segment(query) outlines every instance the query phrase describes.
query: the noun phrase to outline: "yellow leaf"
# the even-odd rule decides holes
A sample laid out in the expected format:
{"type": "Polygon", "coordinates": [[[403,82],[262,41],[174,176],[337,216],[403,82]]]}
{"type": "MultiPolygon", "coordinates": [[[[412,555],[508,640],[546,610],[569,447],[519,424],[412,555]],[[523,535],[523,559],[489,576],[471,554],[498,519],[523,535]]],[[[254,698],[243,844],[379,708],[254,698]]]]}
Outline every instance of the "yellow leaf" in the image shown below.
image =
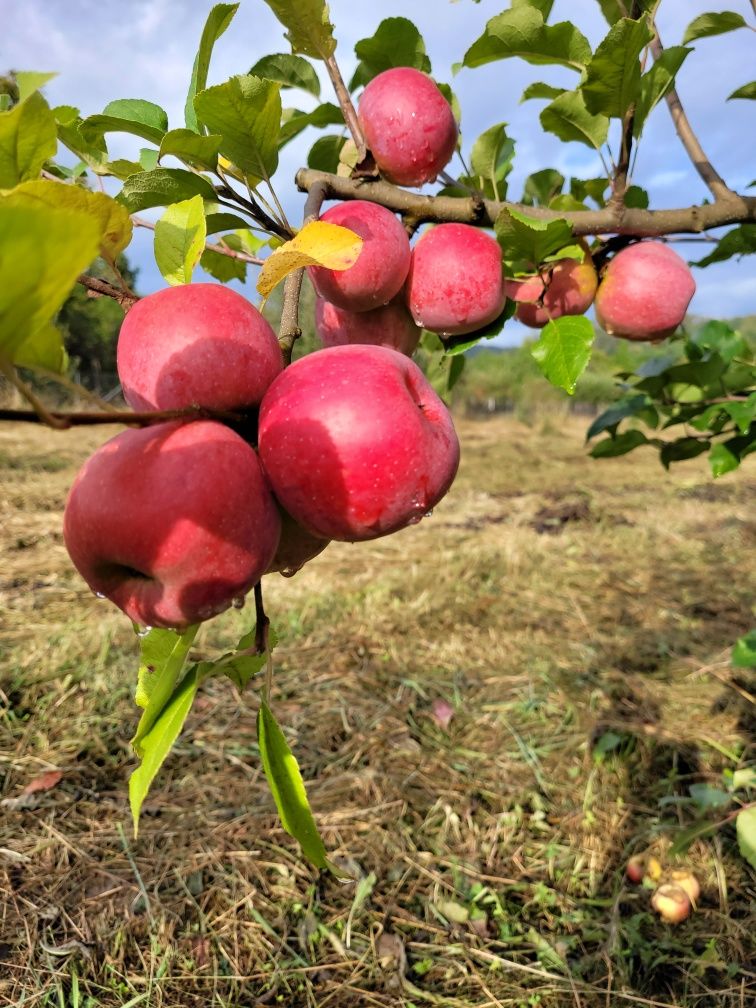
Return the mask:
{"type": "Polygon", "coordinates": [[[292,240],[285,243],[273,252],[262,267],[256,288],[263,297],[267,297],[277,284],[287,275],[297,269],[314,265],[336,270],[345,270],[354,265],[362,249],[362,238],[346,228],[323,221],[313,221],[305,226],[292,240]]]}

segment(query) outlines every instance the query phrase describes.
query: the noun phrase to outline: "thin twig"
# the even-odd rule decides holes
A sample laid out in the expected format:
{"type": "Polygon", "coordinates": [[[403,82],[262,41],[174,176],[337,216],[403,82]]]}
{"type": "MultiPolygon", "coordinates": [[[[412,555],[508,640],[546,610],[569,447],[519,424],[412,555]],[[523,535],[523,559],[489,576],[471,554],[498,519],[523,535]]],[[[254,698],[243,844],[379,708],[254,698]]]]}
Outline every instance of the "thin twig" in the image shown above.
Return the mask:
{"type": "MultiPolygon", "coordinates": [[[[221,243],[206,242],[204,247],[208,250],[213,251],[231,258],[255,265],[262,265],[265,260],[245,252],[231,249],[221,243]]],[[[136,216],[132,216],[132,221],[135,226],[144,228],[155,231],[156,224],[148,220],[136,216]]]]}
{"type": "MultiPolygon", "coordinates": [[[[675,87],[671,87],[667,92],[665,97],[678,137],[701,178],[716,199],[727,202],[736,196],[711,164],[690,124],[675,87]]],[[[650,44],[654,59],[658,61],[664,50],[657,28],[654,23],[653,28],[655,34],[650,44]]]]}
{"type": "Polygon", "coordinates": [[[491,227],[503,208],[512,209],[532,218],[545,221],[563,219],[570,223],[575,235],[621,234],[638,236],[683,233],[698,233],[731,224],[756,222],[756,197],[731,193],[727,200],[677,209],[651,210],[627,208],[619,221],[615,211],[608,207],[599,210],[563,211],[514,203],[475,199],[466,197],[426,196],[406,191],[387,182],[345,178],[316,170],[301,168],[296,176],[296,183],[301,190],[309,192],[316,183],[324,183],[326,199],[364,199],[377,203],[403,215],[409,215],[419,221],[462,222],[491,227]]]}
{"type": "MultiPolygon", "coordinates": [[[[54,413],[50,412],[34,392],[21,378],[13,365],[4,358],[0,357],[0,371],[7,379],[34,408],[30,411],[18,411],[30,414],[34,421],[45,424],[54,429],[64,429],[65,425],[61,423],[54,413]]],[[[8,411],[0,411],[0,419],[2,419],[2,412],[8,411]]]]}
{"type": "Polygon", "coordinates": [[[324,61],[347,126],[358,151],[358,164],[364,159],[366,152],[366,144],[355,108],[352,102],[351,97],[342,77],[335,56],[332,54],[324,61]]]}
{"type": "Polygon", "coordinates": [[[134,293],[120,288],[103,279],[86,274],[80,274],[76,282],[85,287],[92,297],[108,296],[117,302],[127,312],[140,297],[134,293]]]}
{"type": "MultiPolygon", "coordinates": [[[[76,426],[92,426],[108,424],[142,427],[174,420],[196,420],[201,419],[216,420],[226,423],[238,423],[246,419],[242,413],[205,409],[197,406],[179,410],[132,412],[123,410],[108,412],[79,411],[73,412],[49,411],[34,397],[35,410],[0,409],[0,421],[43,423],[56,429],[63,430],[76,426]]],[[[8,378],[18,387],[17,383],[8,372],[8,378]]],[[[19,388],[28,399],[27,392],[19,388]]]]}
{"type": "MultiPolygon", "coordinates": [[[[608,203],[618,214],[622,214],[624,210],[624,204],[628,183],[628,177],[632,148],[636,106],[634,101],[628,108],[623,119],[619,154],[612,180],[612,194],[608,203]]],[[[631,19],[636,20],[640,18],[642,12],[638,0],[633,0],[630,15],[631,19]]]]}

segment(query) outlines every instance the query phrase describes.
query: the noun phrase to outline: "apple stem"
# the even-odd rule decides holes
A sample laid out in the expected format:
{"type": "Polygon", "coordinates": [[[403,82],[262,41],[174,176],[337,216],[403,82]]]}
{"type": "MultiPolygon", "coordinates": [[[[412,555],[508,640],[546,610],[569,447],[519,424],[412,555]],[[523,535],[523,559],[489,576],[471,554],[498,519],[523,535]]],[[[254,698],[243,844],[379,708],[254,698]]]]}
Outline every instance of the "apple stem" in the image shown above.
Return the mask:
{"type": "Polygon", "coordinates": [[[357,114],[349,93],[342,76],[334,54],[331,54],[324,62],[347,125],[358,152],[358,164],[364,160],[366,152],[366,145],[357,114]]]}

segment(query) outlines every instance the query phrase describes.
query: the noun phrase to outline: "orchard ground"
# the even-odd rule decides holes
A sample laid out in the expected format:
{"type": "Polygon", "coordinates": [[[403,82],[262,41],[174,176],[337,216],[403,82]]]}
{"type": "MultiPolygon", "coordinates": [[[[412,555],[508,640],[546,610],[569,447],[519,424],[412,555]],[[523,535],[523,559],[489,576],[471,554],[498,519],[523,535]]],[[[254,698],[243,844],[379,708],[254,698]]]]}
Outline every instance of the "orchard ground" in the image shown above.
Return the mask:
{"type": "MultiPolygon", "coordinates": [[[[226,680],[207,683],[149,796],[136,843],[131,837],[126,780],[134,764],[128,741],[137,720],[133,698],[137,642],[126,618],[90,594],[68,561],[61,537],[62,504],[78,464],[111,430],[56,434],[42,428],[4,424],[0,433],[0,782],[5,805],[0,818],[0,1005],[85,1006],[424,1006],[680,1005],[745,1008],[756,995],[753,873],[739,856],[731,825],[695,842],[684,859],[703,884],[699,910],[677,929],[663,924],[649,911],[649,891],[624,883],[627,858],[650,847],[659,855],[693,815],[687,792],[693,783],[721,784],[721,772],[752,759],[753,687],[728,666],[729,647],[752,625],[755,481],[750,466],[713,484],[702,459],[678,465],[666,476],[651,451],[596,463],[581,443],[586,424],[555,413],[527,427],[510,418],[460,422],[463,458],[460,476],[431,519],[388,538],[364,544],[334,544],[293,579],[266,577],[266,606],[282,641],[275,654],[274,708],[300,762],[324,840],[339,861],[369,878],[360,886],[316,877],[279,824],[260,765],[255,738],[256,684],[237,703],[226,680]],[[28,784],[55,767],[63,773],[57,786],[14,804],[28,784]],[[438,699],[455,709],[446,728],[432,715],[438,699]]],[[[205,625],[196,647],[209,655],[235,641],[254,619],[250,605],[205,625]]]]}

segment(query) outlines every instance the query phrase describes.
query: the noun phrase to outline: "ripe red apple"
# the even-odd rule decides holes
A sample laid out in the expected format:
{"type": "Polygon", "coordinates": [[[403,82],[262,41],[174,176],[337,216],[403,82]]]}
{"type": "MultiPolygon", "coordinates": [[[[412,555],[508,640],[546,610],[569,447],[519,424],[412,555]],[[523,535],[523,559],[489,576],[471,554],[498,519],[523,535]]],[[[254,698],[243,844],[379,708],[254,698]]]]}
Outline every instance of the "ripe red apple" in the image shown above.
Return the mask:
{"type": "Polygon", "coordinates": [[[626,868],[626,876],[629,881],[634,884],[638,884],[642,882],[646,872],[646,858],[642,855],[637,855],[629,859],[626,868]]]}
{"type": "Polygon", "coordinates": [[[682,922],[690,915],[692,909],[690,900],[686,892],[678,885],[668,883],[659,886],[655,891],[651,899],[651,904],[653,908],[666,923],[675,924],[682,922]]]}
{"type": "Polygon", "coordinates": [[[281,525],[281,535],[275,555],[265,573],[273,573],[278,572],[287,577],[293,576],[308,562],[323,551],[329,544],[330,540],[314,536],[300,525],[289,515],[284,511],[280,509],[281,525]]]}
{"type": "Polygon", "coordinates": [[[417,346],[421,333],[401,299],[396,299],[389,304],[371,311],[358,313],[347,311],[319,297],[315,305],[316,331],[324,347],[352,344],[367,344],[388,346],[411,357],[417,346]]]}
{"type": "Polygon", "coordinates": [[[595,300],[596,316],[599,323],[610,335],[631,340],[660,341],[671,335],[683,320],[696,287],[692,274],[686,262],[668,245],[661,242],[645,241],[628,246],[620,251],[610,261],[599,285],[595,300]]]}
{"type": "Polygon", "coordinates": [[[364,240],[355,264],[342,272],[321,267],[309,267],[309,275],[319,295],[342,308],[355,312],[367,311],[386,304],[401,290],[407,276],[411,255],[409,241],[403,226],[393,213],[380,205],[359,200],[340,203],[322,215],[321,220],[350,229],[364,240]]]}
{"type": "Polygon", "coordinates": [[[444,336],[465,334],[486,326],[502,313],[506,301],[501,248],[495,239],[478,228],[466,224],[448,223],[438,225],[425,232],[414,246],[406,288],[407,304],[417,325],[444,336]]]}
{"type": "Polygon", "coordinates": [[[583,315],[594,301],[598,282],[597,275],[591,257],[587,253],[583,263],[571,257],[546,266],[540,274],[524,279],[508,280],[505,284],[506,296],[519,303],[515,315],[523,324],[535,328],[542,328],[552,319],[565,315],[583,315]]]}
{"type": "Polygon", "coordinates": [[[388,180],[399,185],[418,186],[434,179],[450,160],[456,147],[458,131],[451,107],[433,80],[423,72],[409,67],[396,67],[380,73],[367,84],[359,100],[358,117],[368,146],[382,175],[388,180]]]}
{"type": "Polygon", "coordinates": [[[254,450],[227,426],[209,420],[189,423],[171,423],[124,431],[103,445],[84,463],[69,493],[64,516],[64,537],[72,561],[93,591],[110,599],[135,622],[149,626],[181,628],[207,619],[228,608],[235,597],[245,594],[259,579],[275,555],[280,533],[280,516],[254,450]]]}
{"type": "Polygon", "coordinates": [[[459,458],[459,445],[449,412],[416,365],[401,353],[385,347],[349,345],[320,350],[294,362],[271,386],[261,404],[259,430],[259,455],[277,498],[294,519],[314,535],[337,540],[356,541],[377,538],[419,521],[444,495],[453,481],[459,458]]]}
{"type": "Polygon", "coordinates": [[[135,303],[124,319],[118,340],[117,367],[126,400],[136,410],[172,410],[197,405],[212,409],[229,410],[258,405],[266,389],[283,367],[281,353],[273,330],[257,309],[238,293],[222,285],[206,283],[171,287],[146,296],[135,303]]]}

